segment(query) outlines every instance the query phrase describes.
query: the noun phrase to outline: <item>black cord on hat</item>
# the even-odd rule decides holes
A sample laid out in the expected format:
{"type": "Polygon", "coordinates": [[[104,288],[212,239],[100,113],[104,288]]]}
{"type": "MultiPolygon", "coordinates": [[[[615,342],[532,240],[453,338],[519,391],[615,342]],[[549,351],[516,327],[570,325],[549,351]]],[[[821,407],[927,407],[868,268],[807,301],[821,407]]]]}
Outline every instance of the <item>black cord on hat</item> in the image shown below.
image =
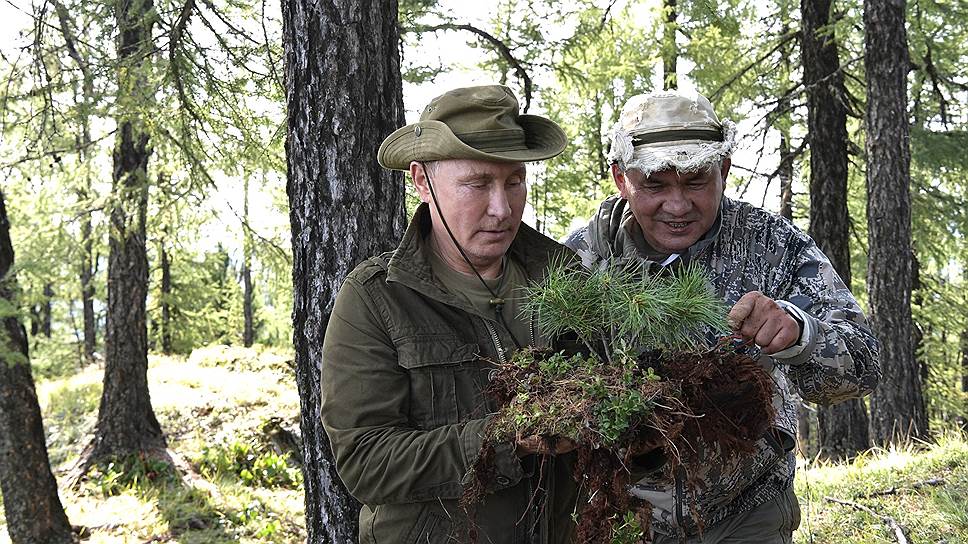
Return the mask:
{"type": "Polygon", "coordinates": [[[507,331],[511,338],[517,349],[522,349],[522,346],[517,339],[505,320],[503,314],[503,307],[506,301],[497,295],[490,287],[470,260],[452,232],[445,218],[438,201],[428,169],[423,161],[419,161],[428,184],[434,204],[443,225],[446,231],[462,257],[491,296],[489,303],[495,308],[495,314],[498,320],[507,331]]]}

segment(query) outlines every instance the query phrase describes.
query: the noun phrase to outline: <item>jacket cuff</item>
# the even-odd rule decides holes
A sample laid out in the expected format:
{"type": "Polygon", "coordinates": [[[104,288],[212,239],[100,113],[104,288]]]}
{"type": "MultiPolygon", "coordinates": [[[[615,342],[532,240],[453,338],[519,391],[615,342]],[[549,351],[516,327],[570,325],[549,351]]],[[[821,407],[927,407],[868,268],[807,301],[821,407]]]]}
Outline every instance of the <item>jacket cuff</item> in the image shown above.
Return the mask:
{"type": "MultiPolygon", "coordinates": [[[[516,454],[516,446],[513,442],[494,444],[494,455],[493,459],[494,479],[486,484],[486,492],[493,492],[516,485],[524,477],[524,471],[520,460],[516,454]]],[[[490,418],[469,421],[464,428],[462,444],[467,465],[467,473],[464,478],[464,486],[468,483],[467,479],[472,475],[472,470],[479,457],[483,443],[484,430],[490,418]]]]}
{"type": "Polygon", "coordinates": [[[512,443],[502,443],[494,446],[495,453],[494,458],[495,475],[494,480],[487,488],[491,493],[500,490],[517,485],[524,476],[524,470],[520,459],[516,453],[516,444],[512,443]]]}
{"type": "Polygon", "coordinates": [[[792,303],[784,300],[776,300],[776,303],[795,319],[801,325],[801,332],[799,340],[791,346],[771,356],[781,363],[795,366],[801,364],[807,360],[813,352],[816,346],[819,329],[819,321],[792,303]]]}

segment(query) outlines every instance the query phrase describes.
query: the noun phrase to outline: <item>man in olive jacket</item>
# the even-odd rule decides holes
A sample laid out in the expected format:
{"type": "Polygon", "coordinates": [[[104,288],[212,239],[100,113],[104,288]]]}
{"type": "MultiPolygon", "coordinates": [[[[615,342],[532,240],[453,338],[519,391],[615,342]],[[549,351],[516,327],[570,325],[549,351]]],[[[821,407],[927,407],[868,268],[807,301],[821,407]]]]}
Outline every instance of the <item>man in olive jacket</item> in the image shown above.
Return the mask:
{"type": "Polygon", "coordinates": [[[432,100],[417,123],[398,129],[384,140],[377,157],[384,168],[409,171],[422,202],[397,250],[363,261],[347,278],[337,298],[326,333],[322,369],[322,420],[335,454],[337,470],[352,495],[362,502],[359,539],[364,543],[467,542],[475,532],[478,542],[507,544],[570,541],[576,489],[569,474],[570,442],[548,447],[534,436],[495,446],[495,472],[486,483],[488,493],[469,518],[458,504],[482,445],[482,435],[494,406],[483,394],[495,361],[505,361],[516,347],[545,343],[530,317],[519,315],[516,290],[541,277],[550,259],[564,248],[520,222],[526,199],[526,162],[548,159],[562,152],[568,140],[556,123],[538,116],[519,115],[516,99],[506,87],[494,85],[453,90],[432,100]]]}

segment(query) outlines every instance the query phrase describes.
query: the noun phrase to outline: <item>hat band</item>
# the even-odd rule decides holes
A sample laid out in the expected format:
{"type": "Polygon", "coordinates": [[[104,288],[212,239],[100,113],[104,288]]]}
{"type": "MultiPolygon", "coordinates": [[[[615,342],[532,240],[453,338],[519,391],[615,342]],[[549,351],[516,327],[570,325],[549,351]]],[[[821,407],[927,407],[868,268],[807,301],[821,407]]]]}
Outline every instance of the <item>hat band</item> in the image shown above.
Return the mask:
{"type": "Polygon", "coordinates": [[[502,129],[500,130],[482,131],[460,134],[455,134],[463,143],[480,151],[491,153],[492,152],[519,151],[528,150],[526,143],[525,133],[523,129],[502,129]]]}
{"type": "Polygon", "coordinates": [[[724,135],[722,129],[677,129],[644,134],[633,137],[632,145],[637,146],[658,143],[689,140],[724,141],[724,135]]]}

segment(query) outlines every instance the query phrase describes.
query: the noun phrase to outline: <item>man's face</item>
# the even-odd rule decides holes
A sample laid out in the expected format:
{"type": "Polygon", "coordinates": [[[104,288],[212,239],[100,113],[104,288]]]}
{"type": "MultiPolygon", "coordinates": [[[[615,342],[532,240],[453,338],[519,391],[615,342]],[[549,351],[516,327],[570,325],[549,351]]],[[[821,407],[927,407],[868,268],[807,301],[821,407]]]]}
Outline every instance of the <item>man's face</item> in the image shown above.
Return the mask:
{"type": "Polygon", "coordinates": [[[634,168],[623,173],[613,164],[613,178],[622,196],[626,198],[647,242],[656,250],[663,253],[681,253],[700,239],[715,223],[724,189],[724,182],[729,170],[730,160],[726,158],[720,167],[713,167],[707,170],[693,173],[680,173],[674,169],[655,172],[647,177],[634,168]]]}
{"type": "MultiPolygon", "coordinates": [[[[515,236],[521,221],[527,195],[525,163],[504,163],[475,160],[442,160],[430,169],[430,178],[442,212],[454,236],[478,271],[487,276],[493,276],[492,271],[499,273],[501,260],[515,236]]],[[[447,233],[434,206],[423,168],[419,163],[411,163],[411,174],[422,202],[429,202],[433,221],[433,235],[438,250],[445,261],[455,269],[471,273],[447,233]]]]}

